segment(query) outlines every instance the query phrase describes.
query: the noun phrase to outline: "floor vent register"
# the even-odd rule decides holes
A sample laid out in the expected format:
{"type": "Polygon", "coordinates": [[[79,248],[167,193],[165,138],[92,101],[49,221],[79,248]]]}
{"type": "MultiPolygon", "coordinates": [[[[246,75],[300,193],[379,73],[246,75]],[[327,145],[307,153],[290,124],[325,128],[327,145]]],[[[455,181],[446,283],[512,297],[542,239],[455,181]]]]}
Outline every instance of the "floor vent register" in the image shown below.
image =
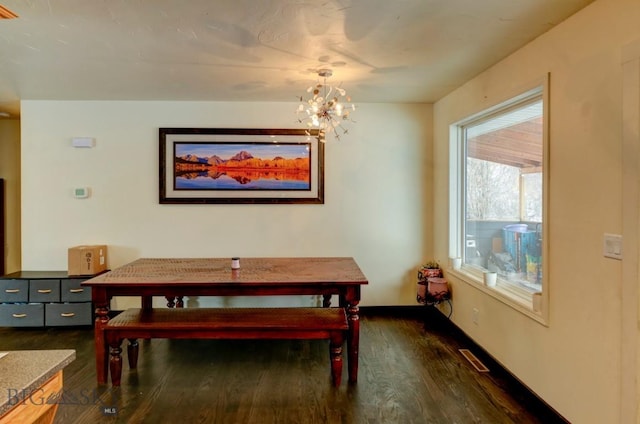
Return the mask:
{"type": "Polygon", "coordinates": [[[459,349],[459,351],[475,369],[479,372],[489,372],[489,370],[472,352],[468,349],[459,349]]]}

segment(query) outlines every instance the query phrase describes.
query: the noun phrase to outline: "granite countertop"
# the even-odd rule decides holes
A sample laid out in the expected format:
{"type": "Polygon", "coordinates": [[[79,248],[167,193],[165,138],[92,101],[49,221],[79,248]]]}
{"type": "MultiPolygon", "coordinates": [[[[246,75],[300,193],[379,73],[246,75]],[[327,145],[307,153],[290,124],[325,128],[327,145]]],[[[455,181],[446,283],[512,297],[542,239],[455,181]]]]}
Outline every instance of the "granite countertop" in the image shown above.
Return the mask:
{"type": "Polygon", "coordinates": [[[16,401],[7,394],[14,393],[19,394],[32,392],[44,384],[57,372],[61,370],[76,358],[75,350],[33,350],[0,352],[0,416],[9,411],[16,401]]]}

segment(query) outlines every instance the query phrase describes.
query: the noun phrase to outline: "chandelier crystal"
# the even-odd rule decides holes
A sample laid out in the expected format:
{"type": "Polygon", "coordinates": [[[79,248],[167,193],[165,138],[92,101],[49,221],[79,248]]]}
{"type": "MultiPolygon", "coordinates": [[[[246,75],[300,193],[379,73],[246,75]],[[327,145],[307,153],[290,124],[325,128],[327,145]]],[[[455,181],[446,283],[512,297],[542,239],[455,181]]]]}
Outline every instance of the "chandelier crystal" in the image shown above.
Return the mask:
{"type": "Polygon", "coordinates": [[[341,124],[345,121],[351,121],[350,114],[355,108],[345,90],[339,86],[335,87],[327,84],[327,78],[332,76],[332,71],[328,69],[320,69],[317,74],[323,78],[323,82],[318,81],[315,86],[310,86],[307,90],[308,95],[300,97],[300,104],[297,109],[298,121],[307,125],[308,129],[319,129],[319,140],[324,142],[326,131],[333,132],[336,139],[340,139],[339,129],[342,134],[347,134],[348,130],[341,124]]]}

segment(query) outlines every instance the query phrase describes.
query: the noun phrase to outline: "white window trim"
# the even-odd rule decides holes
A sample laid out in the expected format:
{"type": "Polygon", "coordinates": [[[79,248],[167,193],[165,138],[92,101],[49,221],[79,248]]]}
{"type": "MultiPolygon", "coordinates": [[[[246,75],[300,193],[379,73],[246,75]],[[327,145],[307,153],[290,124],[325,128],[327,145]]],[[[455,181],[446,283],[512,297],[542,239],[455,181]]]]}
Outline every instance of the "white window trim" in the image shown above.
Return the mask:
{"type": "Polygon", "coordinates": [[[543,309],[539,312],[534,311],[533,306],[533,294],[524,290],[519,290],[512,284],[504,284],[499,277],[496,287],[487,287],[483,282],[481,274],[474,273],[470,266],[465,266],[460,269],[448,269],[448,274],[453,275],[462,281],[485,293],[545,326],[549,325],[542,315],[543,309]]]}
{"type": "Polygon", "coordinates": [[[464,227],[464,217],[462,212],[464,203],[464,162],[462,140],[462,127],[495,111],[501,111],[508,105],[542,95],[543,105],[543,224],[542,229],[543,233],[542,258],[543,292],[535,296],[530,292],[511,284],[507,284],[499,278],[495,287],[488,287],[483,282],[483,268],[464,264],[458,269],[449,266],[448,273],[453,276],[507,305],[545,326],[549,326],[549,305],[550,279],[548,274],[549,250],[548,224],[549,196],[549,74],[499,103],[451,125],[449,133],[449,167],[450,171],[449,184],[450,193],[449,204],[449,257],[454,258],[462,258],[463,240],[461,235],[464,227]]]}

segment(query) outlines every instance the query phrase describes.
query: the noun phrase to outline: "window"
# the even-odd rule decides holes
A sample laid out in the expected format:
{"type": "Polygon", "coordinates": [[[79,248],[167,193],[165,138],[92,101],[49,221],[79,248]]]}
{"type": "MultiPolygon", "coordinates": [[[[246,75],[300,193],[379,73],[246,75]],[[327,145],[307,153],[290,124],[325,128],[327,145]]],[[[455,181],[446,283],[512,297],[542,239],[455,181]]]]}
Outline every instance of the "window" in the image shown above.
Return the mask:
{"type": "Polygon", "coordinates": [[[451,199],[451,255],[462,259],[462,267],[457,271],[463,280],[482,286],[486,292],[543,322],[546,318],[546,294],[548,290],[544,271],[544,229],[546,176],[545,171],[547,144],[546,83],[460,122],[452,126],[451,136],[451,181],[453,189],[451,199]],[[489,286],[483,283],[483,273],[497,272],[497,283],[489,286]]]}

